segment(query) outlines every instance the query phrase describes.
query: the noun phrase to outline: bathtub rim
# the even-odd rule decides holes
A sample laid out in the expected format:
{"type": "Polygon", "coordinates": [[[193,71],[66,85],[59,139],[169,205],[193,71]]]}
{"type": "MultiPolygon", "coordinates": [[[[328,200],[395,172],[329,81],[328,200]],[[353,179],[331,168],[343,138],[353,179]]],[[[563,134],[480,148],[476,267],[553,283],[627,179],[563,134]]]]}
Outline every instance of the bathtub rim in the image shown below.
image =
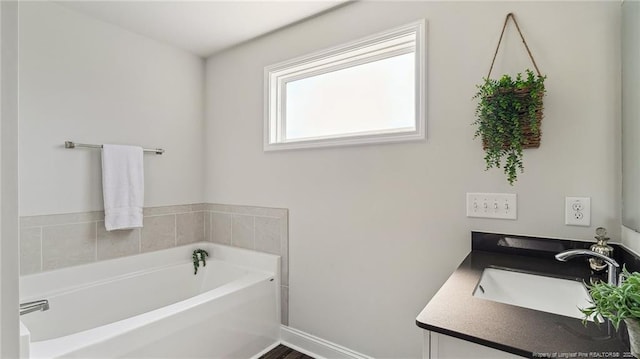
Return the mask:
{"type": "Polygon", "coordinates": [[[177,265],[192,261],[191,255],[193,250],[202,248],[208,251],[210,258],[224,261],[242,267],[258,271],[274,273],[279,283],[281,283],[280,263],[281,257],[277,255],[240,248],[209,242],[197,242],[172,248],[93,262],[20,276],[20,301],[23,301],[77,289],[94,283],[113,279],[117,277],[126,277],[134,274],[168,266],[177,265]]]}

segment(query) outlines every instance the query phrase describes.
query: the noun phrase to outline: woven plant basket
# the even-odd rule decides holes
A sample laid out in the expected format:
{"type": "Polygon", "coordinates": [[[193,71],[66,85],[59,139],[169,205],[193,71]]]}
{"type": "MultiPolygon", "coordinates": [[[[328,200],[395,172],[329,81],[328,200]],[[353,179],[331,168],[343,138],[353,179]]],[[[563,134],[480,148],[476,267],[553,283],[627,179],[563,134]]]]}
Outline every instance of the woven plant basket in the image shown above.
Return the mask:
{"type": "MultiPolygon", "coordinates": [[[[523,138],[522,148],[537,148],[540,146],[541,132],[541,123],[543,116],[543,106],[538,106],[535,111],[535,123],[538,130],[534,130],[527,110],[528,106],[525,106],[525,109],[519,111],[520,122],[523,138]]],[[[514,96],[523,100],[530,97],[530,89],[525,88],[523,89],[517,89],[513,90],[514,96]]],[[[487,142],[483,137],[482,140],[483,149],[487,149],[487,142]]],[[[511,147],[505,143],[502,148],[507,149],[511,147]]],[[[501,94],[504,94],[508,91],[501,91],[501,94]]],[[[488,97],[489,102],[492,97],[488,97]]]]}
{"type": "MultiPolygon", "coordinates": [[[[525,108],[520,113],[520,122],[522,129],[523,141],[522,148],[538,148],[540,145],[541,130],[540,132],[542,117],[543,119],[543,109],[542,105],[535,110],[536,114],[536,122],[537,131],[532,128],[527,109],[530,106],[524,106],[525,108]]],[[[537,74],[541,77],[542,75],[525,40],[513,13],[508,13],[505,19],[501,34],[491,64],[487,77],[487,79],[491,77],[491,74],[508,21],[511,19],[516,27],[525,48],[532,62],[537,74]]],[[[513,90],[514,96],[522,99],[530,97],[530,89],[527,88],[513,90]]],[[[485,139],[482,139],[483,147],[486,151],[487,145],[485,139]]],[[[511,146],[504,145],[505,150],[511,146]]],[[[500,93],[505,95],[506,90],[500,93]]],[[[544,96],[543,92],[540,96],[544,96]]],[[[490,100],[490,97],[486,99],[490,100]]]]}

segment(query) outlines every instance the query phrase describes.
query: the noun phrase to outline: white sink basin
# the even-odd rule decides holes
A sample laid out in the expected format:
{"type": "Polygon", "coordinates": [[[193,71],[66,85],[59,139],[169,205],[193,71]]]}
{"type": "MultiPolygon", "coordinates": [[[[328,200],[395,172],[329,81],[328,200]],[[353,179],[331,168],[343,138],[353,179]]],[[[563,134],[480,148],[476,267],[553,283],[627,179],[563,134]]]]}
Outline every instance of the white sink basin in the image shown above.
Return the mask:
{"type": "Polygon", "coordinates": [[[473,294],[476,297],[503,303],[532,309],[571,317],[583,319],[585,315],[577,308],[584,308],[590,306],[590,297],[586,288],[582,282],[571,280],[548,277],[537,275],[493,268],[486,268],[483,272],[479,282],[473,294]]]}

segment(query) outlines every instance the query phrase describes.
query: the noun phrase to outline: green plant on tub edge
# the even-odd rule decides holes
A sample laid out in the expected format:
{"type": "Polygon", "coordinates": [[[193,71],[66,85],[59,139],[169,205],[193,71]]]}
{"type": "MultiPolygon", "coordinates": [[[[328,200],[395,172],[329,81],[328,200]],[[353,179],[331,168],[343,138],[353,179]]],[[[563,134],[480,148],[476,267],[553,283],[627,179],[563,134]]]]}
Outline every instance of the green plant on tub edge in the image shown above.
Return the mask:
{"type": "Polygon", "coordinates": [[[205,265],[206,267],[206,257],[209,256],[208,252],[205,250],[201,249],[197,249],[193,251],[192,256],[193,263],[194,269],[194,275],[196,275],[201,261],[204,268],[205,265]]]}
{"type": "Polygon", "coordinates": [[[592,300],[592,305],[585,308],[579,308],[581,312],[585,315],[584,323],[586,324],[588,318],[594,318],[598,316],[609,319],[616,330],[618,330],[621,322],[625,321],[629,334],[631,345],[631,353],[637,358],[640,353],[640,327],[639,323],[640,319],[640,273],[636,272],[630,273],[624,267],[621,277],[622,283],[618,286],[602,282],[598,282],[588,287],[592,300]]]}
{"type": "Polygon", "coordinates": [[[522,121],[529,121],[530,130],[534,133],[540,135],[538,112],[542,110],[542,102],[545,91],[544,83],[546,76],[535,75],[531,70],[527,69],[525,77],[519,72],[514,80],[511,76],[505,74],[498,81],[486,77],[481,85],[477,85],[478,91],[473,98],[479,100],[475,111],[476,119],[472,124],[477,126],[474,137],[482,137],[485,148],[485,154],[486,170],[494,167],[499,168],[503,167],[509,184],[513,185],[517,178],[517,171],[523,172],[523,140],[522,121]],[[528,96],[517,96],[516,93],[528,92],[528,96]]]}

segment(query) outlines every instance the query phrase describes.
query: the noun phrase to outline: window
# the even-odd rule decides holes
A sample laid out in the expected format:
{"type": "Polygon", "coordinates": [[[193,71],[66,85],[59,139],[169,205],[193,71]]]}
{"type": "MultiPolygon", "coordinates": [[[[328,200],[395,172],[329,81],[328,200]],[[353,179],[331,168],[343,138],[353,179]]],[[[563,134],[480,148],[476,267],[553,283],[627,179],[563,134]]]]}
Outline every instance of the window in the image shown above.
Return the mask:
{"type": "Polygon", "coordinates": [[[272,150],[415,140],[425,138],[424,80],[425,76],[425,48],[424,43],[425,21],[420,21],[351,43],[271,66],[265,68],[265,112],[264,151],[272,150]]]}

